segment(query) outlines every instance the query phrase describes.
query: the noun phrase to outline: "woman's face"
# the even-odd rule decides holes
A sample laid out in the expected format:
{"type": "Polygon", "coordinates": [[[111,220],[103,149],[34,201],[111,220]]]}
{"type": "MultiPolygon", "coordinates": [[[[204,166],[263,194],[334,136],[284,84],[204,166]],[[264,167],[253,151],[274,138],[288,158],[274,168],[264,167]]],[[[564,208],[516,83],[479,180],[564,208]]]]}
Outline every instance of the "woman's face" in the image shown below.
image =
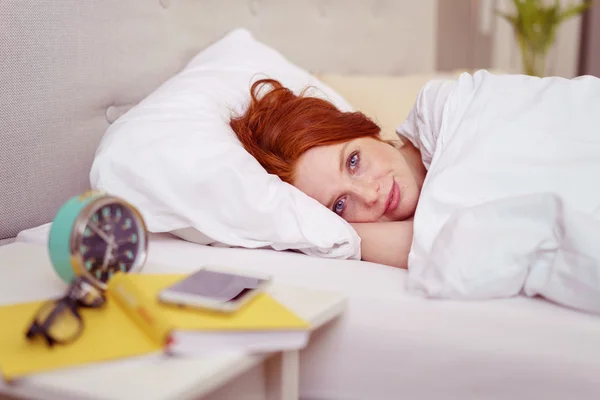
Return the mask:
{"type": "Polygon", "coordinates": [[[303,154],[297,162],[293,185],[326,206],[349,222],[399,221],[411,217],[414,213],[426,172],[418,152],[413,146],[408,143],[397,149],[389,144],[370,138],[361,138],[339,144],[312,148],[303,154]]]}

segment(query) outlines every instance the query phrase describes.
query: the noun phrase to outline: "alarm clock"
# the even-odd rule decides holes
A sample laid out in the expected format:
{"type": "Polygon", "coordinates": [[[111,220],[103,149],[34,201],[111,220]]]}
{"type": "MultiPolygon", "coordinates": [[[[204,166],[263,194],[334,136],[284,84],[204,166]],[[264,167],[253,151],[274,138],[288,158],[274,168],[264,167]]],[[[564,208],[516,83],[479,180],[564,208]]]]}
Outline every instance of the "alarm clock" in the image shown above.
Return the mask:
{"type": "Polygon", "coordinates": [[[53,221],[50,232],[48,246],[51,262],[56,272],[62,280],[69,284],[78,276],[85,276],[90,282],[101,290],[105,290],[112,275],[119,271],[128,272],[135,272],[143,267],[147,256],[148,234],[146,225],[140,213],[134,206],[122,199],[97,191],[90,191],[70,199],[59,209],[53,221]]]}

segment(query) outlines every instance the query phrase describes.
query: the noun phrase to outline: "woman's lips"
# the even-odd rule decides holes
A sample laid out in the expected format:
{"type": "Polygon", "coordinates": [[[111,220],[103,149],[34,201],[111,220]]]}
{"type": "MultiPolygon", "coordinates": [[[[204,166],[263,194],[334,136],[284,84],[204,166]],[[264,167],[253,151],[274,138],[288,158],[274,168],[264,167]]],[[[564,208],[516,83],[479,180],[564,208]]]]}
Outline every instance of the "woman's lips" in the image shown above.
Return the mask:
{"type": "Polygon", "coordinates": [[[388,196],[387,205],[384,214],[392,213],[398,207],[400,200],[400,193],[399,188],[397,184],[394,180],[388,196]]]}

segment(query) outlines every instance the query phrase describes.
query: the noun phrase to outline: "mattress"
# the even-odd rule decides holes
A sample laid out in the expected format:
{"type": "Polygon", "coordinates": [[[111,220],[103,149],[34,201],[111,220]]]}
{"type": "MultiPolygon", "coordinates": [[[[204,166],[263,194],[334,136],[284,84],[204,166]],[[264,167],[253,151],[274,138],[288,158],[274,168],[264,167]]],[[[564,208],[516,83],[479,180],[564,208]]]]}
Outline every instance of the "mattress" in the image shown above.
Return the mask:
{"type": "MultiPolygon", "coordinates": [[[[365,262],[314,258],[298,253],[259,249],[221,248],[200,245],[184,241],[167,234],[151,234],[146,272],[189,272],[203,265],[224,264],[245,270],[271,274],[279,282],[341,292],[348,296],[348,307],[344,316],[312,336],[310,347],[301,354],[300,389],[301,397],[307,399],[459,399],[474,398],[497,399],[533,398],[554,399],[596,399],[600,389],[600,318],[560,307],[540,299],[517,298],[470,302],[425,299],[409,295],[404,288],[407,271],[365,262]]],[[[49,224],[19,234],[17,241],[46,245],[49,224]]]]}

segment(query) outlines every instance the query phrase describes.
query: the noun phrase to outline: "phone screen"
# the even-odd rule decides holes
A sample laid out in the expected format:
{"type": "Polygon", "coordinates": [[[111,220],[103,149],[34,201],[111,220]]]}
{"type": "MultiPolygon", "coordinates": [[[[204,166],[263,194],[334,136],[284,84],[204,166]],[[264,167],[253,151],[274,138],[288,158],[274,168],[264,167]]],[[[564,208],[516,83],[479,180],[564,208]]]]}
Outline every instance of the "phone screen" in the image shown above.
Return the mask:
{"type": "Polygon", "coordinates": [[[167,289],[169,291],[192,295],[195,295],[211,299],[215,301],[226,303],[240,301],[254,289],[264,283],[264,279],[208,270],[203,269],[192,274],[188,277],[177,283],[167,289]]]}

